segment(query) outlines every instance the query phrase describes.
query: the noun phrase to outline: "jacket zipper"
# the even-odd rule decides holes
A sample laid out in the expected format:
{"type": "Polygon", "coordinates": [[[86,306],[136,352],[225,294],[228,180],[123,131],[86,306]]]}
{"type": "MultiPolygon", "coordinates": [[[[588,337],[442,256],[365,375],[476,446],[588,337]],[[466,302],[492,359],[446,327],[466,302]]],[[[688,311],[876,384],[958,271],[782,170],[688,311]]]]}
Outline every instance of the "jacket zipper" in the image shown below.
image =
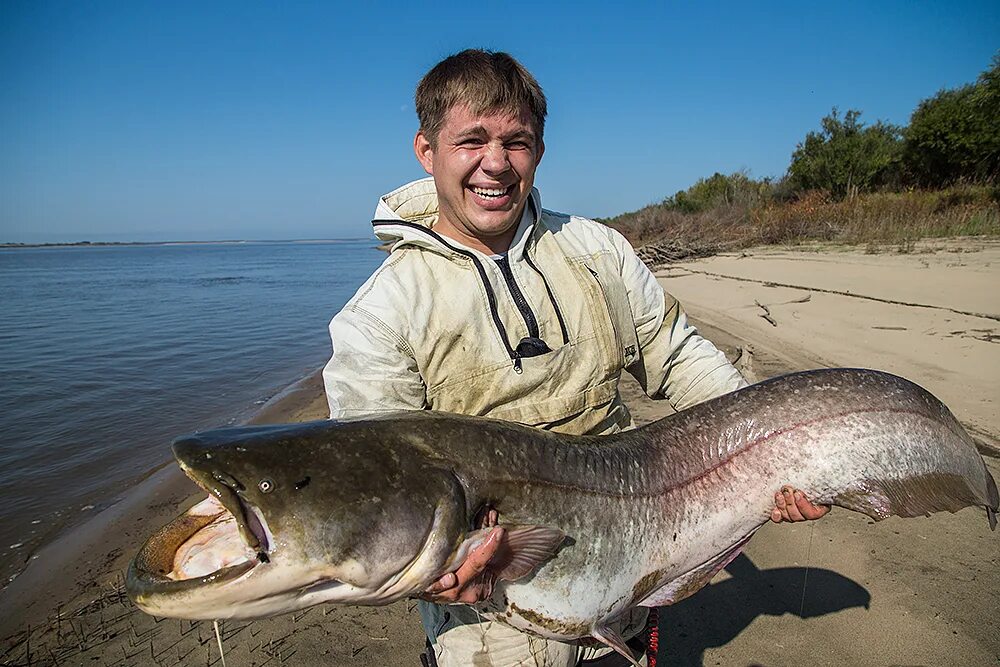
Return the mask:
{"type": "Polygon", "coordinates": [[[553,293],[545,276],[532,260],[529,255],[526,248],[523,256],[528,266],[536,272],[542,280],[551,303],[555,312],[560,328],[564,345],[569,343],[568,331],[562,314],[556,301],[553,293]]]}
{"type": "Polygon", "coordinates": [[[510,358],[512,362],[514,371],[518,374],[522,373],[521,359],[509,342],[506,330],[499,316],[496,295],[489,281],[484,268],[478,257],[472,252],[454,246],[446,241],[443,237],[422,225],[399,220],[372,220],[373,227],[393,225],[403,226],[428,235],[449,249],[461,255],[471,259],[484,286],[487,296],[491,317],[510,358]]]}
{"type": "Polygon", "coordinates": [[[515,280],[507,256],[501,256],[494,260],[504,278],[513,299],[524,321],[530,337],[539,338],[539,329],[536,318],[527,301],[515,280]]]}
{"type": "MultiPolygon", "coordinates": [[[[569,342],[568,331],[562,314],[556,301],[551,288],[545,276],[530,257],[529,252],[529,247],[532,243],[534,239],[534,225],[527,238],[522,255],[528,266],[538,274],[542,281],[557,318],[562,336],[563,344],[568,346],[569,342]]],[[[529,198],[527,203],[530,207],[536,223],[540,218],[540,214],[535,204],[534,199],[529,198]]]]}

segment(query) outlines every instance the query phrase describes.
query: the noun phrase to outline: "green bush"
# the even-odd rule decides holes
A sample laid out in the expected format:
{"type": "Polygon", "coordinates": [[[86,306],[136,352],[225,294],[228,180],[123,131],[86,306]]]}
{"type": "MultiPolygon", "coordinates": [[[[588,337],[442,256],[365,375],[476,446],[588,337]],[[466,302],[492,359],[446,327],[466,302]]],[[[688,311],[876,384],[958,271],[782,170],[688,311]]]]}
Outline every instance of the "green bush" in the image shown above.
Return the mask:
{"type": "Polygon", "coordinates": [[[696,213],[723,206],[750,206],[768,198],[771,188],[769,179],[759,180],[751,179],[747,173],[740,171],[727,176],[717,172],[708,178],[702,178],[686,190],[677,192],[663,201],[663,205],[670,209],[685,213],[696,213]]]}
{"type": "Polygon", "coordinates": [[[905,136],[904,166],[908,182],[921,187],[940,187],[959,182],[994,183],[1000,180],[1000,55],[998,53],[989,69],[982,73],[976,83],[951,90],[942,90],[933,97],[922,101],[912,115],[905,136]]]}
{"type": "Polygon", "coordinates": [[[868,127],[859,121],[861,111],[849,110],[841,120],[835,107],[830,114],[821,120],[822,130],[818,132],[809,132],[793,153],[788,173],[798,191],[825,190],[836,198],[852,197],[861,193],[898,182],[899,166],[902,151],[901,130],[896,126],[879,121],[868,127]]]}

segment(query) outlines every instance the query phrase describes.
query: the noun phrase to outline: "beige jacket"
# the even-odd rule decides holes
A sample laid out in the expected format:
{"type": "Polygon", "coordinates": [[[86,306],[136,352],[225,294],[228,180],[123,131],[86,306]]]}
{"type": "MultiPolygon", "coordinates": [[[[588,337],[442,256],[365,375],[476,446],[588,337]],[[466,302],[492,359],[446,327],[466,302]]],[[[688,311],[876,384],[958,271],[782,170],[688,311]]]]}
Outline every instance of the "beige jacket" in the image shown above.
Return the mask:
{"type": "Polygon", "coordinates": [[[665,292],[620,233],[594,221],[541,209],[539,194],[534,190],[505,263],[433,232],[438,206],[433,180],[428,178],[404,186],[380,198],[373,223],[377,238],[392,244],[389,256],[329,325],[334,352],[323,373],[332,418],[399,409],[429,409],[497,418],[567,433],[609,433],[631,426],[631,418],[616,389],[623,368],[635,376],[650,397],[666,397],[678,410],[745,385],[740,375],[711,343],[698,336],[675,299],[665,292]]]}

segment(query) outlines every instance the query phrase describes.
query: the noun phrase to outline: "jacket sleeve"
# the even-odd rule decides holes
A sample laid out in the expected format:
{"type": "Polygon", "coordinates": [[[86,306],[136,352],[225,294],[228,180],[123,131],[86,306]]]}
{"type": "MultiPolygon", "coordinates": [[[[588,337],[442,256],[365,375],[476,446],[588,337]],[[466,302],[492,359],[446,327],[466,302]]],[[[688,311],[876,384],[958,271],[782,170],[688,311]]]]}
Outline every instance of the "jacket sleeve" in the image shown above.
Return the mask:
{"type": "Polygon", "coordinates": [[[614,239],[620,253],[623,279],[627,290],[640,349],[640,358],[627,369],[639,381],[647,395],[653,398],[666,398],[676,410],[681,410],[748,385],[740,373],[712,343],[698,334],[696,328],[690,324],[679,302],[664,290],[650,270],[636,255],[629,243],[615,231],[614,239]]]}
{"type": "Polygon", "coordinates": [[[423,409],[426,405],[425,387],[419,374],[414,356],[404,340],[382,321],[370,313],[354,304],[350,304],[333,317],[329,327],[334,353],[322,372],[332,419],[351,417],[378,412],[409,409],[423,409]]]}

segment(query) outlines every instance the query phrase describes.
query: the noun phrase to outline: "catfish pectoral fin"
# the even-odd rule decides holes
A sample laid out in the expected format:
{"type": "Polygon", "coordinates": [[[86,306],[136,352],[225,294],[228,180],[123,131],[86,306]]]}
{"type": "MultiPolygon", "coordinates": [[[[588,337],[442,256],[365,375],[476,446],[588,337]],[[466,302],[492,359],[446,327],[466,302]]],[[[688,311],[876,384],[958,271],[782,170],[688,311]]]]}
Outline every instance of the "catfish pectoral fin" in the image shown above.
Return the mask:
{"type": "Polygon", "coordinates": [[[527,525],[506,527],[506,537],[495,558],[493,567],[499,580],[513,581],[523,578],[554,556],[567,536],[563,531],[545,526],[527,525]]]}

